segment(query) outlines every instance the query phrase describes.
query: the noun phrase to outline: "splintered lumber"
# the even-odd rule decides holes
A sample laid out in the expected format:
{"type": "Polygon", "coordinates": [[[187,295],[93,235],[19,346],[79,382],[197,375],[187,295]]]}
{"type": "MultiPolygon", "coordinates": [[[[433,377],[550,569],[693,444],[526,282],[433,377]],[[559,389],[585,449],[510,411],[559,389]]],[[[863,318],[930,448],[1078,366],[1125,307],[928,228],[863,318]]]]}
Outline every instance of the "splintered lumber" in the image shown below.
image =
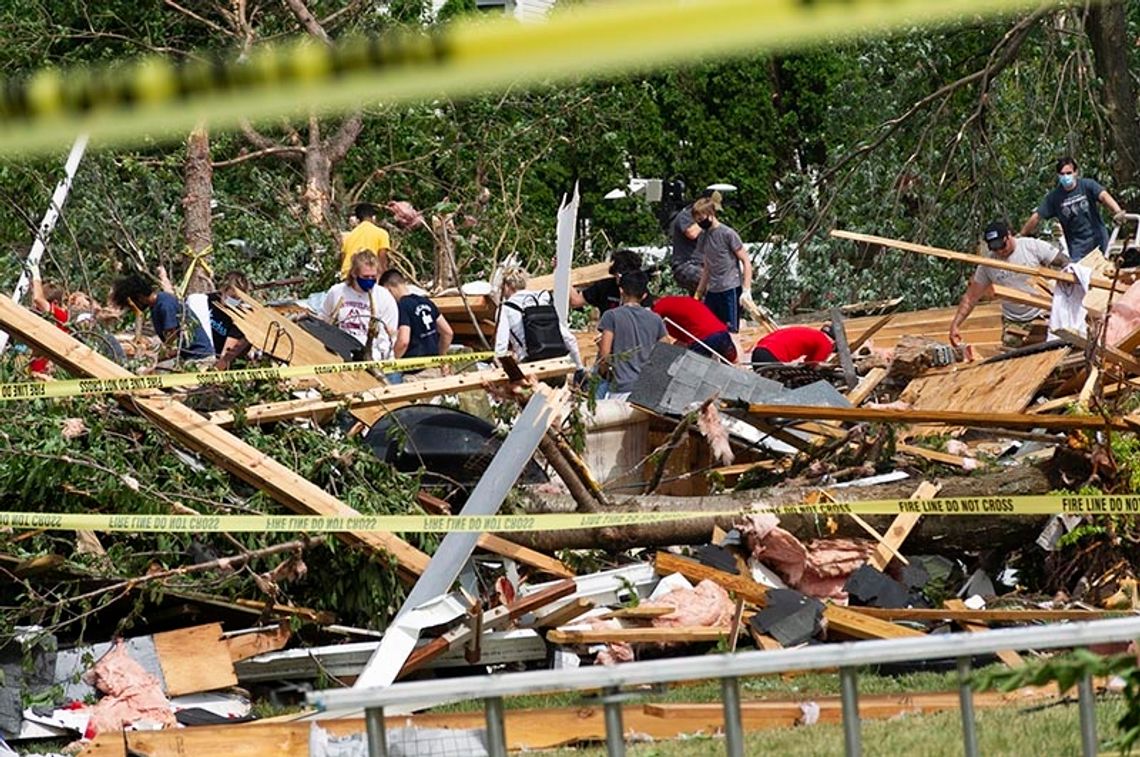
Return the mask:
{"type": "Polygon", "coordinates": [[[1028,429],[1038,428],[1062,431],[1103,429],[1132,430],[1126,421],[1116,418],[1105,419],[1098,416],[1056,416],[1006,412],[1002,413],[968,412],[944,410],[845,408],[810,406],[753,404],[748,407],[749,414],[759,417],[814,420],[836,420],[848,422],[899,423],[910,424],[918,423],[934,425],[987,428],[1028,429]]]}
{"type": "MultiPolygon", "coordinates": [[[[1043,267],[1024,266],[1003,260],[947,250],[935,247],[882,237],[840,230],[834,230],[829,233],[834,237],[884,246],[974,265],[980,265],[1068,283],[1078,283],[1074,274],[1043,267]]],[[[1113,289],[1113,281],[1100,276],[1091,276],[1090,287],[1109,290],[1113,289]]]]}
{"type": "Polygon", "coordinates": [[[977,461],[972,458],[954,455],[929,449],[919,446],[902,443],[898,443],[895,448],[897,453],[921,457],[928,460],[969,470],[975,466],[977,461]]]}
{"type": "MultiPolygon", "coordinates": [[[[985,364],[953,366],[951,370],[931,372],[912,380],[899,397],[901,401],[909,404],[913,410],[945,410],[983,415],[1020,412],[1028,405],[1045,381],[1068,354],[1068,350],[1062,348],[1031,355],[985,364]]],[[[921,435],[926,431],[921,426],[910,430],[910,435],[921,435]]]]}
{"type": "Polygon", "coordinates": [[[1046,311],[1050,311],[1052,304],[1052,299],[1049,297],[1031,294],[1016,288],[999,285],[993,285],[994,295],[999,299],[1040,309],[1046,311]]]}
{"type": "Polygon", "coordinates": [[[238,680],[234,671],[230,648],[222,636],[222,627],[219,622],[156,634],[152,638],[164,681],[164,691],[171,697],[225,688],[237,685],[238,680]]]}
{"type": "Polygon", "coordinates": [[[652,627],[646,628],[601,629],[595,630],[560,628],[548,631],[546,637],[548,642],[564,645],[582,645],[606,643],[699,643],[716,642],[722,639],[727,639],[732,630],[728,627],[652,627]]]}
{"type": "MultiPolygon", "coordinates": [[[[921,518],[921,514],[902,513],[896,516],[884,535],[883,543],[878,544],[868,562],[873,567],[880,571],[885,570],[896,552],[921,518]]],[[[909,498],[913,500],[933,498],[940,491],[940,486],[924,480],[909,498]]]]}
{"type": "MultiPolygon", "coordinates": [[[[127,407],[136,408],[153,423],[179,442],[191,449],[200,452],[216,464],[267,494],[290,510],[302,514],[357,517],[360,513],[267,455],[257,450],[177,401],[158,392],[144,395],[135,394],[125,401],[127,407]]],[[[75,375],[99,378],[126,378],[134,375],[31,312],[0,295],[0,327],[27,344],[41,351],[54,362],[75,375]]],[[[427,569],[428,556],[390,533],[371,533],[342,533],[337,536],[351,544],[363,545],[378,553],[390,553],[404,572],[417,575],[427,569]]]]}
{"type": "Polygon", "coordinates": [[[875,390],[886,377],[888,373],[886,368],[877,367],[871,369],[859,382],[856,387],[847,393],[846,397],[853,407],[857,407],[863,403],[875,390]]]}
{"type": "Polygon", "coordinates": [[[646,604],[633,607],[629,607],[611,611],[599,616],[599,620],[618,619],[651,619],[671,614],[675,612],[675,608],[670,606],[646,604]]]}
{"type": "MultiPolygon", "coordinates": [[[[311,399],[292,400],[249,406],[241,413],[246,424],[257,424],[330,413],[341,407],[360,408],[383,408],[393,404],[482,389],[488,385],[508,382],[509,378],[503,369],[495,368],[482,371],[461,373],[456,375],[423,379],[409,377],[402,383],[375,387],[356,396],[349,396],[339,400],[311,399]]],[[[565,357],[522,364],[518,367],[526,375],[541,379],[567,375],[575,370],[573,363],[565,357]]],[[[208,417],[213,423],[223,426],[232,424],[236,416],[233,410],[211,412],[208,417]]]]}
{"type": "MultiPolygon", "coordinates": [[[[571,580],[564,580],[545,589],[520,598],[510,605],[497,607],[482,614],[482,630],[487,631],[497,630],[520,617],[555,601],[573,594],[576,590],[576,584],[571,580]]],[[[464,624],[446,633],[415,649],[405,662],[398,675],[403,676],[421,667],[449,650],[461,647],[474,636],[474,630],[471,624],[464,624]]]]}
{"type": "Polygon", "coordinates": [[[566,624],[595,607],[594,602],[587,598],[579,597],[574,599],[567,604],[537,619],[533,626],[538,629],[553,628],[566,624]]]}
{"type": "MultiPolygon", "coordinates": [[[[661,575],[679,573],[692,581],[711,580],[737,596],[760,607],[766,604],[767,588],[745,576],[730,574],[689,559],[680,557],[667,552],[657,552],[654,569],[661,575]]],[[[827,623],[829,631],[859,639],[882,638],[897,638],[907,636],[923,636],[921,632],[895,625],[889,622],[856,614],[845,608],[829,604],[825,608],[823,617],[827,623]]]]}
{"type": "MultiPolygon", "coordinates": [[[[609,270],[611,262],[602,262],[574,268],[571,271],[570,282],[572,286],[579,287],[609,278],[612,275],[609,270]]],[[[528,280],[527,289],[536,291],[553,290],[554,286],[554,273],[532,277],[528,280]]]]}
{"type": "Polygon", "coordinates": [[[858,338],[851,341],[849,347],[850,351],[854,353],[865,343],[874,336],[896,316],[892,313],[880,317],[861,332],[858,338]]]}
{"type": "MultiPolygon", "coordinates": [[[[1140,374],[1140,360],[1125,352],[1110,345],[1097,345],[1097,350],[1107,362],[1111,362],[1125,369],[1132,374],[1140,374]]],[[[1056,332],[1057,336],[1076,348],[1084,350],[1088,348],[1089,343],[1086,337],[1069,330],[1063,329],[1056,332]]]]}
{"type": "Polygon", "coordinates": [[[238,633],[223,639],[232,662],[236,662],[268,652],[277,651],[285,647],[292,635],[289,624],[285,623],[280,623],[273,626],[249,632],[238,633]]]}
{"type": "Polygon", "coordinates": [[[559,560],[529,548],[517,544],[495,534],[485,533],[479,536],[476,546],[489,552],[513,559],[518,562],[538,569],[555,576],[563,578],[573,578],[576,574],[559,560]]]}
{"type": "Polygon", "coordinates": [[[940,608],[887,608],[859,607],[854,609],[862,614],[886,620],[936,621],[941,620],[987,624],[994,623],[1024,623],[1070,621],[1087,621],[1121,617],[1136,614],[1128,611],[1092,610],[1079,610],[1075,609],[1055,610],[1029,608],[1023,609],[980,609],[976,610],[967,608],[956,609],[940,608]]]}
{"type": "MultiPolygon", "coordinates": [[[[1080,394],[1072,394],[1055,398],[1031,407],[1027,412],[1034,413],[1044,413],[1064,408],[1069,405],[1077,403],[1080,398],[1080,394]]],[[[1126,381],[1109,381],[1102,389],[1103,396],[1112,396],[1122,391],[1140,388],[1140,379],[1130,379],[1126,381]]]]}
{"type": "MultiPolygon", "coordinates": [[[[1024,667],[1025,661],[1016,650],[1000,650],[995,653],[1001,661],[1010,667],[1024,667]]],[[[986,623],[969,620],[957,620],[958,624],[967,631],[972,633],[988,630],[986,623]]],[[[947,599],[943,604],[947,609],[960,611],[969,609],[961,599],[947,599]]]]}

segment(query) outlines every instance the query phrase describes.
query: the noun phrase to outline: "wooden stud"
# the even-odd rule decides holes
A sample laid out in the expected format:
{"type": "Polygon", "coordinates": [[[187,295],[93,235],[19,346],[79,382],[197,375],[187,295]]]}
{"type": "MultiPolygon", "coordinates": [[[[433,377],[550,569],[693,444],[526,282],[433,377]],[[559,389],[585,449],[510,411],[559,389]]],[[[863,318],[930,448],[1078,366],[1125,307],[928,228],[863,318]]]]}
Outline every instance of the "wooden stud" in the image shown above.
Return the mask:
{"type": "MultiPolygon", "coordinates": [[[[1013,650],[1000,650],[995,653],[1007,666],[1015,668],[1024,666],[1025,662],[1019,653],[1013,650]]],[[[978,632],[988,630],[987,624],[979,622],[960,620],[956,622],[969,632],[978,632]]],[[[961,599],[950,599],[943,602],[946,609],[960,611],[969,610],[961,599]]]]}
{"type": "Polygon", "coordinates": [[[1097,416],[1054,416],[1007,412],[1001,413],[967,412],[944,410],[915,410],[823,407],[817,406],[752,404],[747,411],[756,417],[816,420],[837,420],[847,422],[906,423],[987,428],[1073,430],[1093,430],[1098,429],[1127,430],[1132,429],[1124,420],[1113,418],[1107,419],[1097,416]]]}
{"type": "MultiPolygon", "coordinates": [[[[880,571],[884,571],[894,554],[917,524],[922,515],[909,513],[903,513],[896,516],[891,525],[884,536],[883,543],[877,546],[868,562],[873,567],[880,571]],[[890,544],[891,549],[887,549],[886,544],[890,544]]],[[[940,489],[941,485],[923,481],[909,499],[913,500],[934,498],[940,489]]]]}

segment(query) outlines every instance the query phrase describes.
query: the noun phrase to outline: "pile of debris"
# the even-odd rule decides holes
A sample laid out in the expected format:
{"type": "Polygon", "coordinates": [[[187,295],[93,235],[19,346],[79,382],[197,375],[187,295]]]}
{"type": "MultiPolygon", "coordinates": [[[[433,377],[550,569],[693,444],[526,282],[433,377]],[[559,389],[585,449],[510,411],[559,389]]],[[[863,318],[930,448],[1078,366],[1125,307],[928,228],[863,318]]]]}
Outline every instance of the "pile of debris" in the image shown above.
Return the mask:
{"type": "MultiPolygon", "coordinates": [[[[775,515],[764,510],[781,504],[1031,494],[1090,485],[1117,492],[1127,488],[1130,462],[1112,457],[1111,436],[1134,431],[1139,420],[1114,408],[1140,377],[1140,330],[1111,319],[1105,344],[1065,332],[1062,340],[1019,350],[1005,350],[998,304],[978,307],[963,334],[971,350],[945,345],[953,309],[893,313],[896,302],[869,316],[824,314],[842,332],[837,366],[783,366],[760,373],[727,366],[670,344],[657,344],[628,401],[606,400],[580,411],[570,389],[541,383],[574,372],[567,359],[492,367],[389,385],[366,371],[318,375],[320,395],[199,414],[170,392],[137,393],[122,401],[179,443],[299,514],[357,515],[346,503],[239,439],[226,427],[297,421],[322,425],[346,409],[369,446],[390,465],[428,471],[447,487],[420,493],[410,512],[496,515],[519,481],[528,512],[709,511],[708,518],[618,528],[487,534],[447,533],[431,557],[392,533],[338,533],[340,540],[391,561],[412,589],[384,631],[338,625],[328,612],[253,600],[223,603],[189,594],[167,596],[197,619],[182,629],[167,605],[168,631],[63,650],[48,633],[25,628],[4,661],[0,732],[8,741],[74,735],[87,739],[83,755],[213,753],[239,740],[253,754],[299,754],[363,728],[360,719],[310,724],[311,713],[254,725],[251,693],[289,704],[314,685],[383,686],[405,678],[527,668],[561,668],[750,646],[765,650],[839,640],[895,638],[1018,623],[1064,622],[1135,610],[1136,590],[1125,548],[1110,533],[1082,564],[1056,550],[1083,520],[1035,515],[775,515]],[[497,439],[493,424],[425,401],[468,393],[521,406],[505,438],[497,439]],[[1052,576],[1026,589],[1018,573],[1025,564],[1050,567],[1052,576]],[[567,420],[583,413],[585,447],[572,445],[567,420]]],[[[133,375],[7,299],[0,298],[0,326],[78,376],[114,379],[133,375]]],[[[338,361],[286,315],[245,296],[234,321],[267,358],[302,366],[338,361]]],[[[600,708],[543,711],[542,727],[509,730],[512,748],[538,748],[603,736],[600,708]]],[[[657,738],[719,728],[718,715],[654,704],[627,711],[626,726],[657,738]]],[[[770,728],[836,717],[835,703],[772,702],[764,722],[770,728]]],[[[489,300],[461,295],[440,308],[463,308],[459,335],[488,332],[489,300]]],[[[414,728],[469,729],[472,716],[430,713],[406,718],[414,728]]],[[[882,716],[954,706],[952,697],[913,698],[877,709],[882,716]]],[[[59,575],[64,566],[0,558],[13,576],[59,575]]],[[[574,271],[576,284],[606,275],[603,266],[574,271]]],[[[581,335],[583,357],[593,352],[592,334],[581,335]]],[[[1013,651],[998,655],[1008,665],[1024,664],[1013,651]]],[[[744,345],[764,331],[756,327],[740,336],[744,345]]],[[[296,571],[265,580],[300,580],[296,571]]]]}

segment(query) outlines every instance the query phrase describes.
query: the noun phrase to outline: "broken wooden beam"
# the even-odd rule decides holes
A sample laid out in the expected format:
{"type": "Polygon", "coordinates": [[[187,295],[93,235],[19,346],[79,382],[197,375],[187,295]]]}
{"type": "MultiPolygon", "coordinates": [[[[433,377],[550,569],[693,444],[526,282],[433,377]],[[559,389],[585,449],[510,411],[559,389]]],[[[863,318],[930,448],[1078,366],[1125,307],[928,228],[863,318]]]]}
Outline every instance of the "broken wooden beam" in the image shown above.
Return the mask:
{"type": "Polygon", "coordinates": [[[818,406],[750,404],[747,412],[756,417],[813,420],[833,420],[849,422],[902,423],[906,424],[919,423],[925,424],[984,428],[1029,429],[1039,428],[1062,431],[1108,429],[1125,431],[1132,429],[1124,420],[1116,418],[1105,419],[1100,416],[1054,416],[1023,413],[979,413],[947,410],[866,408],[862,407],[846,408],[818,406]]]}
{"type": "MultiPolygon", "coordinates": [[[[868,562],[873,567],[881,571],[886,569],[894,555],[921,518],[921,514],[902,513],[896,516],[884,535],[884,543],[877,545],[868,562]]],[[[933,498],[940,490],[940,486],[924,480],[910,497],[912,500],[933,498]]]]}
{"type": "MultiPolygon", "coordinates": [[[[1008,666],[1014,668],[1024,666],[1025,662],[1021,655],[1016,650],[1008,649],[994,652],[1000,660],[1008,666]]],[[[985,623],[972,620],[958,620],[957,623],[965,630],[970,633],[987,631],[988,627],[985,623]]],[[[947,599],[943,604],[947,609],[960,611],[969,609],[961,599],[947,599]]]]}
{"type": "MultiPolygon", "coordinates": [[[[170,397],[160,393],[131,395],[123,401],[126,407],[135,408],[175,440],[202,454],[216,464],[267,494],[290,510],[302,514],[336,516],[360,516],[359,512],[282,464],[208,421],[204,417],[170,397]]],[[[134,378],[133,374],[6,297],[0,295],[0,327],[25,343],[41,351],[54,362],[76,375],[100,378],[134,378]]],[[[339,533],[337,537],[353,545],[362,545],[378,553],[390,554],[406,574],[418,575],[428,567],[428,556],[392,534],[384,532],[339,533]]]]}
{"type": "Polygon", "coordinates": [[[612,643],[714,643],[722,639],[727,639],[732,630],[726,626],[719,627],[661,627],[606,629],[586,629],[556,628],[547,632],[546,639],[552,643],[564,645],[582,645],[612,643]]]}
{"type": "Polygon", "coordinates": [[[977,623],[1023,623],[1073,621],[1089,621],[1128,616],[1136,613],[1126,611],[1067,609],[1039,609],[1035,608],[1013,609],[1004,609],[934,608],[888,608],[858,607],[852,609],[869,616],[885,620],[936,621],[972,622],[977,623]]]}

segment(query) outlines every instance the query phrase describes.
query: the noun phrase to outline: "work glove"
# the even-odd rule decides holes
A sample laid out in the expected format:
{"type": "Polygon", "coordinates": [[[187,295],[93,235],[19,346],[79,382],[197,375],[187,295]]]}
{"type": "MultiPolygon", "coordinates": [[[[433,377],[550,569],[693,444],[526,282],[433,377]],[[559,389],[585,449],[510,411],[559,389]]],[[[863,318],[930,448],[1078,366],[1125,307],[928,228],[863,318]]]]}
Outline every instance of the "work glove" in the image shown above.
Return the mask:
{"type": "Polygon", "coordinates": [[[755,305],[752,294],[750,290],[745,290],[742,294],[740,298],[740,302],[742,306],[749,308],[755,308],[755,305]]]}
{"type": "Polygon", "coordinates": [[[1113,219],[1116,224],[1121,225],[1125,224],[1127,213],[1125,210],[1121,209],[1121,210],[1114,214],[1113,219]]]}

